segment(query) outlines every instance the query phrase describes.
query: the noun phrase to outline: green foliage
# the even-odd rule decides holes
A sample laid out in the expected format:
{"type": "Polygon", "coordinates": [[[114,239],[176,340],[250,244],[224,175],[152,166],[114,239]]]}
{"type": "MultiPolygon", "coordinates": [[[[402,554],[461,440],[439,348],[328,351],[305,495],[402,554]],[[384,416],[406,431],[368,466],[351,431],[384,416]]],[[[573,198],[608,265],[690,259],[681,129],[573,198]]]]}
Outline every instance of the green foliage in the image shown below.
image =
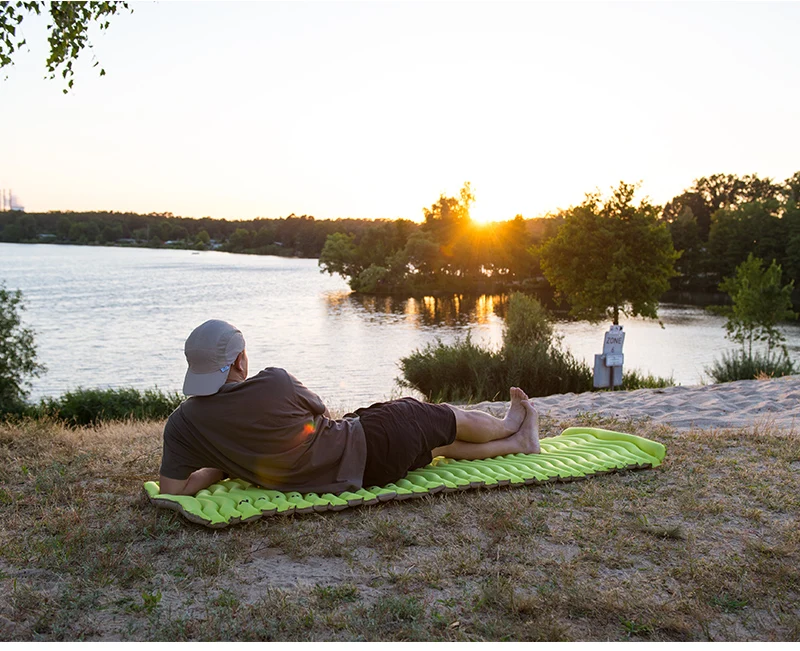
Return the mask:
{"type": "Polygon", "coordinates": [[[700,228],[696,218],[689,207],[684,207],[681,213],[667,224],[672,238],[674,248],[681,254],[675,265],[678,277],[674,284],[679,289],[691,289],[693,285],[699,285],[698,280],[703,277],[706,268],[704,252],[704,243],[700,235],[700,228]]]}
{"type": "MultiPolygon", "coordinates": [[[[127,2],[100,1],[80,2],[47,2],[41,1],[32,1],[0,2],[0,68],[13,64],[13,55],[26,44],[23,32],[19,27],[26,15],[40,15],[45,9],[50,15],[47,27],[48,31],[49,54],[46,64],[51,80],[59,72],[68,85],[62,92],[67,93],[74,83],[74,74],[73,65],[85,47],[92,47],[88,37],[89,26],[95,24],[102,30],[106,30],[111,22],[107,19],[121,9],[130,9],[127,2]]],[[[100,76],[105,76],[105,70],[100,68],[100,76]]]]}
{"type": "Polygon", "coordinates": [[[158,389],[149,389],[142,392],[132,388],[120,389],[79,389],[66,393],[58,398],[45,398],[36,406],[29,409],[29,415],[36,417],[46,417],[61,420],[72,426],[90,425],[101,421],[136,420],[153,420],[166,418],[182,402],[182,397],[177,393],[165,393],[158,389]]]}
{"type": "Polygon", "coordinates": [[[470,402],[495,399],[502,395],[508,390],[508,386],[504,386],[505,365],[502,355],[476,346],[468,335],[464,341],[460,340],[451,345],[445,344],[438,340],[436,344],[428,344],[423,349],[414,351],[408,356],[400,359],[400,367],[404,377],[398,381],[401,386],[418,390],[430,401],[470,402]]]}
{"type": "Polygon", "coordinates": [[[450,346],[439,341],[415,352],[399,361],[404,378],[398,381],[403,386],[416,389],[425,395],[428,400],[462,402],[505,399],[509,386],[521,386],[531,397],[556,393],[589,391],[592,386],[592,372],[586,364],[577,360],[569,353],[561,350],[553,336],[549,316],[535,298],[514,293],[509,300],[509,313],[502,349],[496,352],[477,347],[469,337],[450,346]]]}
{"type": "MultiPolygon", "coordinates": [[[[783,334],[777,329],[777,324],[785,320],[797,318],[797,314],[792,310],[791,295],[794,285],[793,280],[785,285],[781,283],[782,269],[774,260],[766,270],[763,261],[751,253],[744,262],[737,267],[735,276],[727,278],[720,284],[720,289],[731,296],[733,305],[726,324],[727,337],[740,345],[747,354],[752,355],[753,342],[763,342],[767,345],[766,358],[769,360],[773,350],[785,341],[783,334]]],[[[785,345],[781,349],[786,353],[785,345]]]]}
{"type": "Polygon", "coordinates": [[[161,591],[156,591],[152,592],[148,591],[142,591],[141,594],[142,602],[131,604],[130,609],[131,612],[144,612],[150,616],[158,607],[162,599],[162,595],[161,591]]]}
{"type": "Polygon", "coordinates": [[[373,294],[378,293],[384,293],[383,290],[391,281],[390,271],[388,268],[372,264],[351,281],[351,286],[354,291],[373,294]]]}
{"type": "Polygon", "coordinates": [[[514,293],[509,298],[509,306],[504,335],[505,346],[519,347],[527,345],[531,342],[550,341],[553,336],[553,327],[548,313],[538,300],[520,293],[514,293]]]}
{"type": "Polygon", "coordinates": [[[33,331],[22,326],[21,313],[25,308],[21,290],[9,291],[0,283],[0,414],[18,411],[22,406],[30,388],[30,378],[36,377],[45,371],[45,367],[36,361],[36,351],[33,331]]]}
{"type": "Polygon", "coordinates": [[[320,255],[318,264],[323,270],[331,275],[335,273],[345,277],[354,277],[364,268],[357,263],[357,253],[353,235],[342,233],[335,233],[328,236],[320,255]]]}
{"type": "Polygon", "coordinates": [[[39,242],[43,241],[87,245],[145,246],[200,250],[211,248],[240,253],[304,257],[319,257],[328,236],[345,231],[352,233],[369,254],[365,256],[366,266],[383,261],[385,252],[402,249],[409,234],[420,227],[407,220],[372,220],[360,219],[317,220],[307,215],[272,219],[236,220],[177,217],[168,212],[146,214],[106,212],[55,212],[26,214],[19,211],[0,212],[0,240],[8,242],[39,242]]]}
{"type": "Polygon", "coordinates": [[[794,264],[800,257],[794,254],[800,247],[800,225],[795,217],[796,203],[799,198],[800,175],[800,171],[780,184],[754,174],[741,177],[730,174],[719,174],[696,179],[691,188],[671,200],[664,208],[661,219],[668,224],[675,246],[682,254],[676,265],[680,275],[671,282],[673,289],[706,292],[714,292],[722,278],[733,273],[736,266],[745,260],[749,252],[765,259],[775,259],[791,277],[797,277],[800,267],[794,264]]]}
{"type": "Polygon", "coordinates": [[[737,267],[735,275],[724,279],[719,288],[731,297],[733,304],[731,308],[722,308],[728,317],[726,324],[727,337],[741,346],[737,353],[723,355],[722,361],[716,360],[707,370],[717,383],[743,379],[752,379],[761,375],[778,376],[791,374],[795,371],[784,342],[786,338],[778,328],[780,322],[796,318],[797,314],[791,308],[791,295],[794,285],[794,280],[783,286],[781,279],[782,271],[774,259],[766,269],[763,261],[751,253],[744,262],[737,267]],[[767,345],[765,352],[753,351],[754,342],[767,345]]]}
{"type": "Polygon", "coordinates": [[[674,378],[666,378],[649,375],[644,375],[635,370],[624,372],[621,386],[622,390],[630,390],[645,389],[662,388],[675,386],[674,378]]]}
{"type": "Polygon", "coordinates": [[[366,293],[401,293],[410,294],[441,290],[473,292],[510,286],[533,275],[537,271],[530,245],[548,229],[540,224],[546,220],[524,220],[519,214],[513,220],[478,225],[471,220],[470,209],[474,196],[470,184],[466,182],[457,197],[440,196],[437,202],[423,210],[425,221],[418,227],[408,222],[397,222],[398,228],[368,229],[360,237],[353,233],[336,233],[329,235],[320,257],[320,266],[330,274],[337,273],[347,280],[353,290],[366,293]]]}
{"type": "Polygon", "coordinates": [[[675,275],[674,263],[677,258],[668,229],[657,218],[658,208],[644,200],[634,207],[633,198],[636,186],[621,182],[610,198],[603,202],[599,193],[587,194],[584,203],[565,212],[565,221],[557,235],[543,245],[540,252],[542,268],[547,279],[571,304],[571,315],[594,322],[609,316],[618,325],[620,313],[656,318],[659,298],[669,287],[669,279],[675,275]]]}
{"type": "Polygon", "coordinates": [[[713,216],[708,242],[708,254],[713,263],[712,268],[717,279],[735,274],[736,267],[744,261],[751,254],[762,259],[780,261],[784,258],[787,242],[789,221],[782,218],[784,206],[775,199],[764,201],[756,201],[717,211],[713,216]]]}
{"type": "MultiPolygon", "coordinates": [[[[426,220],[421,225],[406,219],[390,220],[347,219],[321,220],[305,215],[273,219],[236,220],[176,217],[170,213],[56,212],[26,214],[19,211],[0,212],[0,240],[8,242],[47,242],[226,250],[239,253],[319,258],[321,271],[343,276],[354,290],[365,293],[423,295],[434,292],[493,293],[522,289],[548,297],[553,291],[541,271],[549,248],[557,248],[572,228],[565,221],[581,212],[587,227],[579,234],[579,247],[561,256],[570,276],[588,282],[577,302],[591,304],[610,294],[609,300],[630,299],[625,293],[660,297],[664,285],[639,272],[638,264],[647,259],[657,268],[656,259],[645,252],[652,245],[667,251],[669,238],[680,253],[671,283],[673,291],[715,293],[722,278],[731,274],[750,252],[765,259],[775,259],[790,278],[800,277],[800,171],[781,184],[755,176],[716,175],[695,180],[693,186],[667,203],[660,215],[660,224],[669,231],[651,239],[639,235],[648,219],[631,216],[643,210],[650,218],[657,208],[644,202],[636,208],[625,195],[635,188],[622,184],[613,197],[603,203],[597,195],[589,195],[582,206],[544,217],[477,224],[468,217],[474,196],[468,183],[456,197],[443,196],[423,212],[426,220]],[[605,276],[596,276],[590,263],[595,262],[605,276]],[[624,229],[628,238],[617,236],[617,229],[624,229]]],[[[654,300],[635,303],[655,315],[654,300]]],[[[619,310],[634,309],[633,299],[619,310]]],[[[795,287],[794,304],[800,303],[800,294],[795,287]]],[[[613,316],[614,308],[610,301],[607,309],[613,316]]]]}
{"type": "Polygon", "coordinates": [[[716,360],[705,370],[716,383],[730,382],[740,380],[750,380],[765,377],[777,377],[795,374],[795,368],[788,356],[782,352],[770,357],[760,351],[750,354],[743,350],[724,352],[721,360],[716,360]]]}

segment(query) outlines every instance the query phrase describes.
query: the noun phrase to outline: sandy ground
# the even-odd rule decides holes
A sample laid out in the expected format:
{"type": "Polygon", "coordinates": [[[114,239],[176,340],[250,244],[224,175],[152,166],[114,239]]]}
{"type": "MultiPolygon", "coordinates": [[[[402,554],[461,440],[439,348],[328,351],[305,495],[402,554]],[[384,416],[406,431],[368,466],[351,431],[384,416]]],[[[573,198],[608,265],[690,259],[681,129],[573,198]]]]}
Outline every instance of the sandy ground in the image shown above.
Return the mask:
{"type": "MultiPolygon", "coordinates": [[[[637,418],[648,417],[657,422],[671,425],[679,430],[735,428],[769,425],[783,429],[800,431],[800,374],[768,380],[746,380],[716,385],[696,386],[679,386],[660,389],[644,389],[626,392],[600,392],[556,395],[534,399],[534,404],[541,414],[557,419],[571,418],[581,413],[597,414],[622,418],[637,418]]],[[[500,416],[508,409],[508,402],[484,402],[471,406],[500,416]]]]}

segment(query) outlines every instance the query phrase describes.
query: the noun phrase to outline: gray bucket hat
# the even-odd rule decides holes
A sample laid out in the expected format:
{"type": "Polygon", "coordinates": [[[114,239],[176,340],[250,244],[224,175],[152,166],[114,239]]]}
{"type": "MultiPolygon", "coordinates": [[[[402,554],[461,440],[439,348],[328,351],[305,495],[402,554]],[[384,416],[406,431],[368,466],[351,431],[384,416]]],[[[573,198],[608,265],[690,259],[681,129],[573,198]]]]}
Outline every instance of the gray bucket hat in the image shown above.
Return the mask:
{"type": "Polygon", "coordinates": [[[222,320],[208,320],[193,330],[187,339],[185,345],[185,354],[189,367],[186,374],[183,386],[183,393],[188,396],[205,396],[215,394],[227,380],[232,363],[245,348],[245,341],[241,332],[234,326],[222,320]]]}

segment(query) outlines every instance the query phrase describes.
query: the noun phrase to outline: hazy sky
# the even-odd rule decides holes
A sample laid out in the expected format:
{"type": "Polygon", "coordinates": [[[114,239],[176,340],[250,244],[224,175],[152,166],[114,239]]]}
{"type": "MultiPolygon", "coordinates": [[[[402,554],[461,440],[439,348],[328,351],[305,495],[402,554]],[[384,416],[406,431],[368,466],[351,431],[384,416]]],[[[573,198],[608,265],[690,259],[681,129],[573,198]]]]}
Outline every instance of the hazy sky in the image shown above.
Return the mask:
{"type": "Polygon", "coordinates": [[[756,174],[782,180],[800,169],[799,3],[394,3],[252,3],[134,2],[134,14],[116,16],[107,33],[92,32],[93,51],[83,54],[72,93],[63,95],[61,80],[45,80],[45,18],[26,20],[22,26],[31,50],[21,52],[0,87],[0,188],[11,188],[28,211],[65,210],[169,211],[177,215],[246,218],[309,214],[318,217],[421,218],[423,207],[471,182],[477,198],[473,214],[479,218],[531,217],[581,202],[585,191],[643,180],[642,193],[663,204],[701,176],[717,173],[756,174]],[[93,55],[108,74],[101,79],[91,67],[93,55]]]}

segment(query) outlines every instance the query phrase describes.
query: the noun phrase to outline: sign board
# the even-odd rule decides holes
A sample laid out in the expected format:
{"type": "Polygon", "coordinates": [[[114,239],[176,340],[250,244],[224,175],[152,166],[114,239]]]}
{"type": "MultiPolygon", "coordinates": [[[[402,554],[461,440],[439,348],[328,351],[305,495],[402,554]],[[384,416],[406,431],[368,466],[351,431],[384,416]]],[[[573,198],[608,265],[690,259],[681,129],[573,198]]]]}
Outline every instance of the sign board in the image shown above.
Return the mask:
{"type": "Polygon", "coordinates": [[[605,336],[603,350],[603,355],[621,354],[625,337],[625,334],[622,330],[624,326],[612,325],[605,336]]]}
{"type": "Polygon", "coordinates": [[[622,325],[611,325],[604,338],[603,353],[595,356],[594,375],[594,388],[613,388],[622,384],[622,371],[624,356],[622,351],[625,337],[622,325]]]}

